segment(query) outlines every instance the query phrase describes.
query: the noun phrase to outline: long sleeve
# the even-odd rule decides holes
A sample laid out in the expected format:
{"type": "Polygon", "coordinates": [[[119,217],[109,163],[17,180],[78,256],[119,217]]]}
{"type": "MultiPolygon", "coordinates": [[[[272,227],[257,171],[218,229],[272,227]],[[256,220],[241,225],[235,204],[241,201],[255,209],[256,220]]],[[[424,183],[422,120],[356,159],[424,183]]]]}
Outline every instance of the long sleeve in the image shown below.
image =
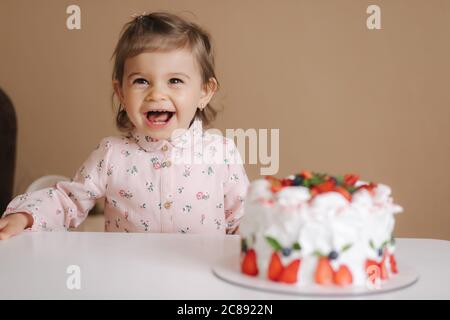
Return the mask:
{"type": "Polygon", "coordinates": [[[226,233],[229,234],[233,234],[238,233],[240,221],[244,213],[243,210],[245,198],[249,187],[249,181],[244,168],[242,159],[237,148],[236,147],[232,139],[227,141],[228,148],[227,153],[229,161],[227,165],[227,177],[224,186],[224,200],[225,216],[227,224],[226,233]]]}
{"type": "Polygon", "coordinates": [[[20,195],[14,198],[7,207],[4,216],[18,212],[24,212],[32,215],[34,221],[31,231],[46,230],[50,231],[57,230],[66,230],[77,226],[82,223],[98,199],[104,196],[107,185],[107,176],[112,145],[107,138],[104,138],[79,169],[71,181],[62,181],[55,184],[55,186],[20,195]]]}

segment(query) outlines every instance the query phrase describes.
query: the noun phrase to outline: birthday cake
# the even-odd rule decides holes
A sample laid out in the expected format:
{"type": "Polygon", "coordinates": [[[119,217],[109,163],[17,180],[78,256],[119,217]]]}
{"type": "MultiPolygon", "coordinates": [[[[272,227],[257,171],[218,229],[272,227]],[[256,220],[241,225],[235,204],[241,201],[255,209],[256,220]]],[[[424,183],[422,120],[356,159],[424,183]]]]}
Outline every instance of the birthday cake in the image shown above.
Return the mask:
{"type": "Polygon", "coordinates": [[[395,222],[394,215],[404,210],[395,204],[391,196],[391,190],[387,185],[361,182],[357,175],[334,176],[303,171],[285,179],[270,177],[253,181],[249,189],[244,209],[245,213],[240,225],[241,245],[241,272],[247,275],[285,284],[298,285],[361,286],[367,284],[368,279],[381,283],[398,273],[396,260],[394,255],[395,247],[393,232],[395,222]]]}

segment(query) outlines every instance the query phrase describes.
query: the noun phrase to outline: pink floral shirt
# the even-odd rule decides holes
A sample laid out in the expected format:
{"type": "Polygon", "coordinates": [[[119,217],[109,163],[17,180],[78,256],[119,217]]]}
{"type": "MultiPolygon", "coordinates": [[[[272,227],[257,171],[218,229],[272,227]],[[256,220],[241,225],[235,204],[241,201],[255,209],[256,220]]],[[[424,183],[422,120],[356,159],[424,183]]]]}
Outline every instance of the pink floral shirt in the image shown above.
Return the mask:
{"type": "Polygon", "coordinates": [[[78,226],[86,217],[99,198],[105,197],[105,231],[114,232],[191,233],[214,234],[234,233],[238,230],[239,222],[242,216],[242,209],[249,182],[238,151],[233,141],[222,136],[203,131],[201,120],[195,119],[191,127],[171,140],[155,140],[134,130],[124,136],[111,136],[103,139],[77,172],[73,180],[59,182],[53,187],[19,195],[10,202],[5,212],[5,216],[15,212],[25,212],[33,215],[34,223],[31,230],[62,230],[78,226]]]}

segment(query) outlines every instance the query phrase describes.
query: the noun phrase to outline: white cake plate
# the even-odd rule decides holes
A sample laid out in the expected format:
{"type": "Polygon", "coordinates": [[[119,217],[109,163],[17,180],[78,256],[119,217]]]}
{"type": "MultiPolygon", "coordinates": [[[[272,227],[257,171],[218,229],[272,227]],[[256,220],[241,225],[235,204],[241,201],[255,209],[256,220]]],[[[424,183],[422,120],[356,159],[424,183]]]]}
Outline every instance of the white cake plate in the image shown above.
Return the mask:
{"type": "Polygon", "coordinates": [[[388,281],[383,281],[377,285],[369,284],[365,286],[344,287],[328,286],[323,286],[315,284],[306,285],[296,285],[282,284],[263,279],[256,277],[252,277],[241,273],[239,263],[236,263],[236,259],[228,259],[219,263],[212,268],[213,273],[220,279],[235,285],[260,290],[286,294],[310,296],[349,296],[375,294],[384,293],[405,288],[412,285],[419,280],[419,274],[412,268],[402,264],[400,271],[397,275],[392,276],[388,281]]]}

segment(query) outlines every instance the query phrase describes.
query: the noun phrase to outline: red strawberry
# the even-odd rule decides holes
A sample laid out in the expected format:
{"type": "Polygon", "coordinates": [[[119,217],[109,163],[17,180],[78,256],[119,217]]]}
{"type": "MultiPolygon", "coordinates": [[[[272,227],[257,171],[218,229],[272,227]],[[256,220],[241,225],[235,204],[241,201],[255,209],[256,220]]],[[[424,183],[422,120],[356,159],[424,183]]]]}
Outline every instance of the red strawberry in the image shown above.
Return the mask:
{"type": "Polygon", "coordinates": [[[344,183],[347,185],[354,186],[358,180],[359,178],[359,176],[354,174],[346,174],[344,177],[344,183]]]}
{"type": "Polygon", "coordinates": [[[273,252],[271,258],[268,270],[268,278],[273,281],[278,281],[281,273],[283,270],[283,266],[281,260],[279,256],[276,252],[273,252]]]}
{"type": "Polygon", "coordinates": [[[281,182],[281,184],[283,187],[292,186],[293,182],[293,180],[287,179],[282,179],[281,182]]]}
{"type": "Polygon", "coordinates": [[[319,189],[316,187],[312,187],[310,190],[311,196],[313,197],[320,193],[319,189]]]}
{"type": "Polygon", "coordinates": [[[321,284],[328,285],[333,283],[333,273],[334,273],[330,263],[328,257],[320,257],[317,266],[315,275],[315,279],[316,283],[321,284]]]}
{"type": "Polygon", "coordinates": [[[361,189],[365,189],[372,193],[375,192],[372,190],[378,186],[374,183],[369,183],[371,184],[366,184],[362,185],[357,188],[358,190],[361,189]]]}
{"type": "Polygon", "coordinates": [[[275,193],[281,190],[283,186],[282,185],[281,181],[279,179],[272,177],[266,179],[271,183],[271,190],[274,194],[275,193]]]}
{"type": "Polygon", "coordinates": [[[335,185],[334,181],[330,180],[325,182],[324,182],[316,186],[317,190],[318,188],[319,193],[333,191],[334,187],[335,189],[335,185]]]}
{"type": "Polygon", "coordinates": [[[272,192],[275,193],[279,192],[282,188],[283,188],[281,184],[272,184],[271,189],[272,192]]]}
{"type": "Polygon", "coordinates": [[[347,266],[343,265],[339,267],[338,271],[334,273],[333,282],[338,285],[343,286],[348,285],[352,283],[352,275],[350,271],[347,266]]]}
{"type": "Polygon", "coordinates": [[[366,262],[366,272],[368,279],[370,279],[375,285],[375,281],[380,278],[380,267],[378,263],[376,261],[367,259],[366,262]]]}
{"type": "Polygon", "coordinates": [[[258,273],[258,269],[256,261],[256,253],[253,249],[249,249],[246,254],[243,260],[241,267],[241,271],[245,274],[252,276],[256,276],[258,273]]]}
{"type": "Polygon", "coordinates": [[[309,171],[304,170],[302,171],[301,171],[300,175],[303,176],[304,179],[311,179],[313,176],[311,172],[309,171]]]}
{"type": "Polygon", "coordinates": [[[380,272],[380,268],[379,263],[373,260],[371,260],[367,259],[366,262],[366,267],[365,265],[367,275],[370,277],[373,273],[374,271],[369,267],[373,266],[376,266],[377,268],[376,275],[379,276],[380,272]]]}
{"type": "Polygon", "coordinates": [[[398,270],[396,260],[394,255],[390,255],[389,260],[390,258],[390,264],[392,273],[396,274],[397,272],[398,274],[398,270]]]}
{"type": "Polygon", "coordinates": [[[339,193],[343,196],[349,201],[351,201],[352,197],[351,194],[344,188],[339,186],[335,188],[334,191],[339,193]]]}
{"type": "Polygon", "coordinates": [[[279,281],[286,283],[292,284],[297,282],[298,271],[300,265],[300,261],[301,260],[297,259],[293,261],[290,264],[284,268],[281,273],[279,279],[279,281]]]}
{"type": "Polygon", "coordinates": [[[385,263],[385,258],[383,258],[383,260],[379,263],[378,263],[375,261],[371,260],[367,260],[366,263],[366,270],[367,274],[370,278],[371,274],[372,276],[373,270],[368,268],[373,265],[374,265],[378,267],[378,270],[377,275],[379,275],[382,280],[384,280],[388,278],[388,275],[385,263]]]}
{"type": "Polygon", "coordinates": [[[366,271],[370,266],[374,265],[378,266],[378,262],[375,262],[377,261],[367,259],[366,262],[366,271]]]}

